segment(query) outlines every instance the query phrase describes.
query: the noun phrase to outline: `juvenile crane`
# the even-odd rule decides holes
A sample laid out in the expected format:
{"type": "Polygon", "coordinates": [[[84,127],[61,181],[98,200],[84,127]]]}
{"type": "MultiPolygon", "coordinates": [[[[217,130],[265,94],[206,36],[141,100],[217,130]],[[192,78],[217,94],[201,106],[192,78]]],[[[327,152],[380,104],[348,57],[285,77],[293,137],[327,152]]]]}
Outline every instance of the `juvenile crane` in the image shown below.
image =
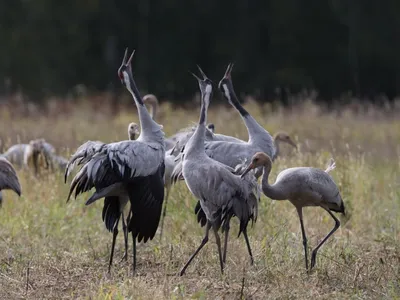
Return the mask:
{"type": "Polygon", "coordinates": [[[4,190],[9,189],[14,191],[19,196],[21,196],[21,187],[15,170],[11,163],[5,158],[4,157],[0,157],[0,208],[2,204],[2,190],[4,190]]]}
{"type": "Polygon", "coordinates": [[[214,232],[218,249],[221,271],[223,272],[226,255],[226,245],[230,219],[235,215],[240,221],[240,227],[239,234],[243,233],[251,260],[253,261],[251,249],[247,234],[247,225],[250,220],[255,221],[257,217],[258,202],[259,196],[257,183],[253,174],[250,174],[241,181],[240,176],[234,174],[235,170],[212,159],[206,155],[204,146],[207,115],[207,111],[212,93],[212,83],[199,67],[199,70],[202,75],[203,80],[194,75],[198,81],[201,93],[201,108],[199,122],[195,132],[186,145],[183,155],[183,172],[186,184],[193,195],[199,200],[203,215],[198,219],[200,223],[204,221],[206,222],[205,236],[200,245],[182,269],[180,275],[182,276],[191,262],[208,241],[209,231],[212,228],[214,232]],[[218,232],[221,227],[226,234],[225,241],[224,252],[222,255],[220,238],[218,232]]]}
{"type": "Polygon", "coordinates": [[[143,102],[132,75],[131,62],[134,53],[128,58],[128,49],[126,49],[122,64],[118,70],[118,74],[123,84],[132,95],[138,110],[141,129],[138,140],[130,140],[107,144],[99,142],[89,141],[82,145],[71,158],[66,169],[66,178],[75,164],[83,165],[72,181],[70,189],[70,196],[75,189],[75,197],[79,194],[95,188],[95,192],[85,204],[89,204],[99,199],[105,198],[105,207],[103,211],[103,219],[108,230],[113,231],[113,240],[110,261],[111,265],[115,242],[118,231],[118,222],[128,197],[131,205],[131,216],[127,229],[132,233],[133,245],[133,270],[136,270],[136,240],[146,242],[154,237],[159,223],[164,195],[163,179],[165,166],[164,161],[165,154],[164,133],[161,126],[152,119],[143,102]]]}
{"type": "Polygon", "coordinates": [[[325,171],[317,168],[305,167],[299,167],[286,169],[279,173],[274,184],[270,185],[268,179],[272,165],[272,161],[268,155],[260,152],[255,154],[250,163],[241,176],[245,176],[251,169],[263,167],[262,189],[264,194],[268,197],[274,200],[289,200],[296,208],[300,222],[303,240],[306,270],[308,270],[307,238],[304,227],[302,208],[309,206],[319,206],[328,212],[335,222],[335,226],[317,246],[312,252],[310,270],[315,266],[317,251],[326,241],[340,226],[340,222],[332,212],[338,212],[345,215],[345,207],[338,188],[334,181],[328,173],[335,168],[335,163],[333,160],[325,171]]]}

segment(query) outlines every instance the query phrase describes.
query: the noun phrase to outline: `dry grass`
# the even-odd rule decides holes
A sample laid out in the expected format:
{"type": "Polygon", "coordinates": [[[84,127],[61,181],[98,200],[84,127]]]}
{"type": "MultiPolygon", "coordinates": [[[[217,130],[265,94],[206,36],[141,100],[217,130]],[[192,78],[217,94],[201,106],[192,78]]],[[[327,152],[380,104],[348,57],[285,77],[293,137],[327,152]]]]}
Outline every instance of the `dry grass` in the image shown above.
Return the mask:
{"type": "MultiPolygon", "coordinates": [[[[305,273],[300,228],[295,209],[287,202],[274,202],[262,197],[259,219],[249,233],[255,257],[255,266],[250,266],[243,238],[236,239],[237,223],[233,222],[225,275],[220,274],[216,246],[213,238],[189,268],[185,277],[175,276],[202,239],[203,231],[196,222],[193,212],[195,201],[183,182],[174,187],[171,194],[164,238],[160,243],[158,237],[148,243],[138,245],[138,274],[134,278],[131,274],[131,256],[128,263],[117,264],[124,248],[122,234],[118,237],[115,263],[110,274],[106,274],[111,237],[101,220],[102,201],[87,207],[83,204],[88,194],[66,204],[68,185],[63,183],[62,174],[44,174],[40,180],[26,172],[18,171],[23,189],[23,197],[19,198],[10,192],[4,192],[5,202],[0,212],[0,299],[74,298],[109,299],[239,299],[303,299],[312,297],[322,299],[357,299],[400,298],[400,173],[400,120],[378,110],[356,115],[347,110],[340,113],[322,114],[317,106],[306,103],[290,110],[278,109],[273,112],[267,105],[260,109],[254,104],[246,105],[250,112],[272,133],[282,129],[290,133],[301,145],[297,153],[288,148],[284,149],[283,156],[274,163],[272,178],[284,168],[304,165],[324,168],[331,155],[337,160],[337,168],[332,174],[339,186],[348,212],[348,218],[342,218],[342,226],[319,253],[315,270],[310,274],[305,273]]],[[[88,139],[110,142],[125,139],[127,123],[138,119],[133,105],[114,117],[104,111],[91,112],[91,106],[82,104],[77,108],[55,116],[36,115],[18,116],[8,106],[0,110],[1,138],[5,146],[43,136],[65,155],[88,139]]],[[[232,108],[212,107],[208,119],[216,124],[216,131],[247,138],[246,129],[232,108]]],[[[314,246],[333,226],[333,220],[322,209],[310,208],[305,210],[305,221],[311,247],[314,246]]],[[[198,108],[194,107],[192,111],[174,110],[166,103],[161,109],[160,123],[164,125],[167,136],[197,119],[198,108]]]]}

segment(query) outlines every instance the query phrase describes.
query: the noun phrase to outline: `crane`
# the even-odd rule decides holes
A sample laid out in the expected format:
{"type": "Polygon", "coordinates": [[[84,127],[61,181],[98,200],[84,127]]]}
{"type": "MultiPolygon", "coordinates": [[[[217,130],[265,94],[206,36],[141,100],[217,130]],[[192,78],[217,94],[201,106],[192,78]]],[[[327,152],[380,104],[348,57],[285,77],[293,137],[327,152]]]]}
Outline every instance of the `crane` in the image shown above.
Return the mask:
{"type": "Polygon", "coordinates": [[[274,184],[270,185],[268,180],[272,165],[271,158],[266,154],[261,152],[255,154],[248,166],[242,174],[243,177],[251,170],[259,167],[263,167],[262,189],[264,194],[268,197],[274,200],[289,200],[296,208],[300,222],[303,240],[306,271],[308,268],[307,239],[303,222],[303,207],[312,206],[319,206],[329,213],[335,222],[335,226],[317,246],[312,252],[310,270],[315,266],[317,251],[326,241],[340,226],[340,222],[332,212],[338,212],[345,215],[345,207],[337,185],[328,173],[335,168],[335,163],[332,159],[330,164],[325,171],[321,169],[309,167],[299,167],[286,169],[279,173],[274,184]]]}
{"type": "Polygon", "coordinates": [[[132,233],[133,247],[133,270],[136,270],[136,241],[145,243],[154,237],[159,223],[164,195],[163,179],[165,167],[164,161],[165,155],[164,133],[161,126],[152,119],[143,102],[132,75],[131,61],[134,53],[128,58],[128,49],[126,49],[122,63],[118,71],[118,75],[122,83],[132,95],[138,110],[141,130],[138,139],[117,142],[108,144],[98,142],[89,141],[79,147],[68,163],[65,173],[66,179],[75,165],[82,165],[80,171],[76,174],[71,183],[68,199],[74,190],[76,196],[95,187],[95,193],[87,200],[86,205],[94,202],[99,199],[105,198],[105,211],[103,207],[103,219],[107,229],[113,232],[113,240],[109,268],[112,262],[115,240],[118,234],[118,224],[125,202],[129,201],[131,205],[130,211],[131,215],[128,226],[128,231],[132,233]]]}
{"type": "Polygon", "coordinates": [[[194,74],[193,75],[198,81],[201,93],[201,108],[199,122],[195,132],[186,145],[183,155],[183,173],[186,184],[191,192],[199,201],[203,213],[202,218],[198,219],[200,223],[205,222],[206,228],[204,237],[200,245],[182,269],[180,275],[182,276],[191,262],[208,241],[209,230],[212,228],[216,238],[219,256],[221,272],[223,272],[226,254],[230,219],[235,215],[240,221],[240,227],[239,234],[243,233],[251,260],[253,261],[251,249],[247,234],[247,225],[250,220],[255,221],[257,217],[259,195],[257,182],[253,174],[249,174],[242,182],[239,175],[235,175],[235,170],[212,159],[206,155],[204,146],[206,129],[207,111],[212,93],[212,84],[200,67],[198,67],[203,79],[201,79],[194,74]],[[225,242],[223,255],[221,249],[221,243],[218,231],[221,227],[225,234],[225,242]]]}

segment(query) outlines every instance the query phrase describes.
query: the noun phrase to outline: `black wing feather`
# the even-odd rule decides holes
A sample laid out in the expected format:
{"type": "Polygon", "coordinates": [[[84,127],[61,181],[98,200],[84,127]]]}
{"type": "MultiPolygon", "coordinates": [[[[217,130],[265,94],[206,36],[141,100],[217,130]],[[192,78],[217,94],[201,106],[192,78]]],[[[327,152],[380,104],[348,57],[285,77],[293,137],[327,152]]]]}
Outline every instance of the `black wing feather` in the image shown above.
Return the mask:
{"type": "Polygon", "coordinates": [[[103,209],[102,214],[102,218],[104,222],[107,229],[107,230],[112,231],[119,220],[121,213],[120,211],[119,198],[118,196],[112,196],[108,197],[105,197],[103,209]]]}
{"type": "Polygon", "coordinates": [[[205,226],[207,222],[207,218],[204,212],[201,207],[200,202],[199,200],[195,208],[195,213],[197,216],[197,220],[199,224],[203,227],[205,226]]]}
{"type": "Polygon", "coordinates": [[[140,242],[143,240],[144,244],[149,239],[151,240],[154,236],[157,230],[161,214],[164,197],[164,183],[163,178],[165,170],[165,165],[163,161],[156,173],[145,177],[137,177],[130,183],[128,183],[126,187],[130,199],[132,216],[128,226],[129,230],[133,232],[133,236],[140,242]]]}

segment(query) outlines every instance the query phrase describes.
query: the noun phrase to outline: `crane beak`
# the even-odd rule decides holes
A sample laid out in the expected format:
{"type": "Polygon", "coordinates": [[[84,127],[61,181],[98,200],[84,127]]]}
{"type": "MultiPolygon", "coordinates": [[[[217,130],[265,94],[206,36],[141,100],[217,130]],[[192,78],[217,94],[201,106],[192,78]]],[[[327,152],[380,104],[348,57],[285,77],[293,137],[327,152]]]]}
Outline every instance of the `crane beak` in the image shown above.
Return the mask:
{"type": "Polygon", "coordinates": [[[202,79],[201,79],[195,74],[189,71],[189,73],[199,81],[202,81],[202,79]]]}
{"type": "Polygon", "coordinates": [[[224,76],[225,79],[229,79],[231,78],[231,74],[234,64],[235,63],[230,63],[227,68],[225,73],[224,76]]]}
{"type": "Polygon", "coordinates": [[[208,79],[208,78],[200,67],[201,66],[197,65],[198,68],[201,75],[202,75],[203,79],[204,80],[208,79]]]}
{"type": "Polygon", "coordinates": [[[242,178],[250,171],[255,167],[253,163],[250,163],[243,173],[242,173],[240,177],[242,178]]]}
{"type": "Polygon", "coordinates": [[[289,138],[288,143],[292,146],[297,150],[298,149],[297,145],[293,140],[289,138]]]}

